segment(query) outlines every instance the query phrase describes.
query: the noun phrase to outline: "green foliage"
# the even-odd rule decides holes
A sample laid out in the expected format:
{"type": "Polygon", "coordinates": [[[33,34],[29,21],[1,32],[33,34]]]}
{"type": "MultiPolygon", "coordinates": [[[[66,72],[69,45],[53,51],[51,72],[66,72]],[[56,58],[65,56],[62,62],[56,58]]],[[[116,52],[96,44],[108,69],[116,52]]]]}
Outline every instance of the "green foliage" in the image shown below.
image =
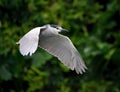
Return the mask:
{"type": "Polygon", "coordinates": [[[40,89],[44,87],[44,85],[48,83],[48,77],[47,72],[43,72],[34,67],[32,69],[28,70],[26,76],[25,75],[24,80],[28,81],[29,87],[27,90],[27,92],[36,92],[34,91],[40,89]]]}
{"type": "Polygon", "coordinates": [[[95,0],[65,0],[67,1],[61,0],[53,0],[49,1],[45,0],[0,0],[0,92],[37,92],[42,91],[42,92],[46,91],[50,92],[120,92],[120,86],[119,82],[120,74],[120,30],[119,26],[120,22],[120,0],[109,0],[105,1],[95,0]],[[73,71],[72,71],[67,68],[57,59],[41,49],[38,49],[33,56],[29,57],[29,56],[24,57],[20,55],[16,42],[26,33],[33,28],[37,26],[41,26],[48,23],[51,24],[56,24],[60,25],[70,31],[67,33],[65,33],[72,41],[80,53],[84,60],[88,68],[83,75],[78,75],[73,71]]]}

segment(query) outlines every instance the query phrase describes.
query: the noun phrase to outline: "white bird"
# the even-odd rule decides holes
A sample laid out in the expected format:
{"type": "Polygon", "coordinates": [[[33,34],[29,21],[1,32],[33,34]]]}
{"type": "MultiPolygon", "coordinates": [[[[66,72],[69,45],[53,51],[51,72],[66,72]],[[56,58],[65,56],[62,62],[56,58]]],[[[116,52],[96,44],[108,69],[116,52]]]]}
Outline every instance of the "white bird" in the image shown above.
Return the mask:
{"type": "Polygon", "coordinates": [[[20,40],[16,43],[20,45],[19,49],[21,54],[24,56],[26,55],[30,55],[31,56],[37,49],[39,47],[45,50],[51,54],[56,57],[66,66],[72,70],[75,70],[77,73],[78,74],[80,73],[81,74],[86,71],[84,70],[87,69],[87,68],[84,63],[79,53],[72,43],[70,39],[66,36],[64,36],[60,34],[59,33],[59,32],[66,31],[66,30],[61,27],[57,25],[49,24],[46,25],[42,26],[43,27],[38,27],[34,28],[31,30],[20,39],[20,40]]]}

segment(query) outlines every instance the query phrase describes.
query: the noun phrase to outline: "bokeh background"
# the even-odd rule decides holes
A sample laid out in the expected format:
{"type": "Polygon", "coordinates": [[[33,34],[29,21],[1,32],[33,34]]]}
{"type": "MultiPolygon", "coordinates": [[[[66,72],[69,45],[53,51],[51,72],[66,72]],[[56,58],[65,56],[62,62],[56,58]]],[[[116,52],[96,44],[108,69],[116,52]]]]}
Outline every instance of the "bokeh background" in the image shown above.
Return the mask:
{"type": "Polygon", "coordinates": [[[120,92],[120,0],[0,0],[0,92],[120,92]],[[28,56],[24,57],[20,54],[18,45],[16,43],[23,35],[33,28],[39,26],[45,25],[46,24],[57,24],[68,30],[69,32],[61,34],[68,36],[81,54],[88,68],[83,75],[77,75],[74,70],[73,72],[67,68],[56,58],[39,48],[36,53],[32,57],[28,56]]]}

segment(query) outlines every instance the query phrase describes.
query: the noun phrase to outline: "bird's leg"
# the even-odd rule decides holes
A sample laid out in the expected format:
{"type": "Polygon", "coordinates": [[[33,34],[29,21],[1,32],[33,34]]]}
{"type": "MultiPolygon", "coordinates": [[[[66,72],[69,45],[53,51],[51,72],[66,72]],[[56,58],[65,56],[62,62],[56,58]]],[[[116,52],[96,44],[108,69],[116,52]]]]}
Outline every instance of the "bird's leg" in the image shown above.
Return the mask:
{"type": "Polygon", "coordinates": [[[17,42],[15,43],[18,45],[21,43],[17,42]]]}

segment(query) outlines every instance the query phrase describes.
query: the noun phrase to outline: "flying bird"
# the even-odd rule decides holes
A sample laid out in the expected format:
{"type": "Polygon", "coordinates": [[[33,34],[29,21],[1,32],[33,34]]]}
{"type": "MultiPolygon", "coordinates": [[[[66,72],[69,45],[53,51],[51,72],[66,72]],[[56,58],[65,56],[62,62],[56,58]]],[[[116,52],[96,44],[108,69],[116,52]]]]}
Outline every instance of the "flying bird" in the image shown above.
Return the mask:
{"type": "Polygon", "coordinates": [[[79,53],[71,41],[67,36],[64,36],[60,34],[58,33],[61,32],[67,31],[61,27],[57,25],[52,24],[48,24],[41,27],[38,27],[34,28],[31,30],[20,39],[17,43],[18,45],[19,43],[19,47],[20,53],[24,56],[29,55],[31,56],[37,49],[39,47],[43,49],[49,53],[56,57],[66,66],[72,70],[75,70],[77,74],[82,74],[87,68],[81,57],[79,53]]]}

